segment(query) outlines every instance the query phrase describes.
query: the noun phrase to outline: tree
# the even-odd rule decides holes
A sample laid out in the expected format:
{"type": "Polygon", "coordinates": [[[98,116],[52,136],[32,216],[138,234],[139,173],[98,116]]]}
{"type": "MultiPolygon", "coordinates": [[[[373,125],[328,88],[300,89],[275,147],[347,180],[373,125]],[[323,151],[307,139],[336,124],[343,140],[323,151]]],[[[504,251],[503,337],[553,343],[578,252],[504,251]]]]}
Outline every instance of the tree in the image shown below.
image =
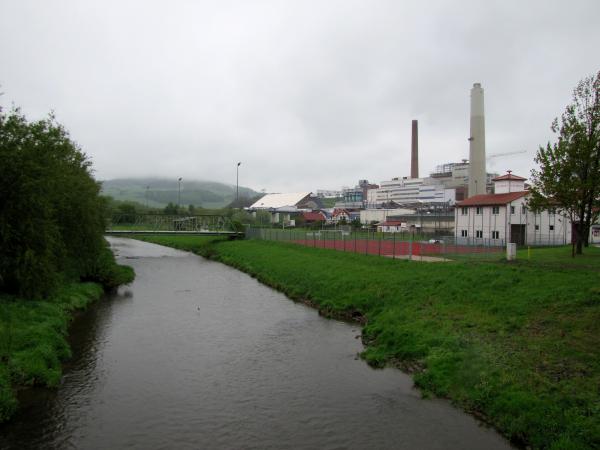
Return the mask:
{"type": "Polygon", "coordinates": [[[179,213],[179,206],[174,204],[171,202],[169,202],[167,206],[164,208],[163,213],[166,215],[178,215],[179,213]]]}
{"type": "Polygon", "coordinates": [[[598,217],[600,202],[600,70],[596,75],[585,78],[578,83],[573,92],[573,102],[567,106],[560,119],[560,125],[557,117],[553,122],[551,128],[558,136],[556,141],[539,148],[535,160],[540,169],[532,171],[532,182],[530,206],[534,210],[558,208],[564,211],[570,218],[574,225],[573,254],[582,254],[583,245],[587,245],[591,225],[598,217]]]}
{"type": "Polygon", "coordinates": [[[98,267],[99,258],[106,249],[104,238],[106,201],[99,196],[100,186],[91,175],[91,164],[85,155],[70,138],[68,132],[52,117],[31,123],[16,109],[6,114],[0,112],[0,208],[0,290],[28,297],[44,296],[50,293],[62,277],[92,279],[98,267]]]}

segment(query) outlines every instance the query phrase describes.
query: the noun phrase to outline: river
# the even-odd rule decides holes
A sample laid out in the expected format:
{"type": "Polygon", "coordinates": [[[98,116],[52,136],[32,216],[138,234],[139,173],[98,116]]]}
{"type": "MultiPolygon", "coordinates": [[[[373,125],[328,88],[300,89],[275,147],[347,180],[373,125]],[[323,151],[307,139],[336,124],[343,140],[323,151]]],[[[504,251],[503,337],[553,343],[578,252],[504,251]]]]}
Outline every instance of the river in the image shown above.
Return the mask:
{"type": "Polygon", "coordinates": [[[422,399],[410,377],[395,369],[374,370],[356,356],[362,349],[359,326],[320,317],[315,310],[294,302],[243,273],[188,253],[127,239],[109,239],[119,258],[136,269],[136,281],[92,306],[75,320],[71,328],[72,359],[66,365],[62,385],[57,389],[32,388],[21,395],[23,407],[13,421],[1,428],[0,444],[1,448],[171,449],[510,449],[510,445],[499,434],[442,400],[422,399]]]}

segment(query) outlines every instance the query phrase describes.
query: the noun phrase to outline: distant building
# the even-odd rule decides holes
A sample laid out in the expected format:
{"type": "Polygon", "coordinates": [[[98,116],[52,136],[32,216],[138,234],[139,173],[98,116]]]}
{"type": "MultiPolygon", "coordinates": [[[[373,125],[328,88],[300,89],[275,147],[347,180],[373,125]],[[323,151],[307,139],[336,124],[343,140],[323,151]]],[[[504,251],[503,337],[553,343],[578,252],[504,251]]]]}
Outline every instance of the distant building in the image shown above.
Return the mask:
{"type": "Polygon", "coordinates": [[[356,210],[364,208],[367,206],[367,200],[370,192],[378,188],[379,186],[375,184],[371,184],[368,180],[359,180],[357,185],[352,188],[343,188],[341,193],[344,200],[336,203],[336,208],[356,210]]]}
{"type": "Polygon", "coordinates": [[[308,211],[320,209],[322,206],[318,198],[314,197],[311,192],[302,192],[298,193],[287,193],[267,194],[246,209],[256,217],[256,211],[267,211],[271,213],[271,223],[291,223],[291,216],[300,214],[303,210],[308,211]]]}
{"type": "Polygon", "coordinates": [[[470,197],[463,201],[457,203],[455,213],[455,235],[458,241],[463,240],[470,243],[483,243],[493,245],[503,245],[507,242],[512,242],[521,245],[557,245],[571,242],[572,227],[569,218],[555,209],[534,213],[528,209],[527,204],[529,193],[525,188],[525,178],[508,173],[493,179],[494,185],[494,194],[482,194],[470,197]]]}
{"type": "Polygon", "coordinates": [[[389,233],[387,232],[396,233],[406,231],[409,229],[407,223],[405,222],[394,220],[387,220],[377,225],[377,231],[380,232],[389,233]]]}
{"type": "Polygon", "coordinates": [[[341,198],[342,196],[342,191],[340,190],[324,190],[318,189],[316,195],[320,198],[341,198]]]}
{"type": "Polygon", "coordinates": [[[326,216],[323,212],[319,211],[304,211],[302,214],[302,218],[303,218],[306,224],[311,224],[325,222],[326,220],[326,216]]]}
{"type": "MultiPolygon", "coordinates": [[[[434,171],[430,173],[430,178],[443,185],[447,188],[452,188],[456,189],[456,201],[462,201],[468,196],[469,172],[470,165],[468,160],[463,159],[462,162],[456,163],[449,163],[438,165],[434,171]]],[[[496,173],[486,173],[486,193],[493,193],[493,184],[492,179],[499,175],[496,173]]]]}
{"type": "Polygon", "coordinates": [[[447,188],[441,183],[429,178],[413,178],[403,177],[381,182],[379,188],[369,192],[368,202],[368,207],[380,207],[392,203],[402,206],[439,203],[454,204],[455,200],[455,189],[451,188],[447,188]]]}

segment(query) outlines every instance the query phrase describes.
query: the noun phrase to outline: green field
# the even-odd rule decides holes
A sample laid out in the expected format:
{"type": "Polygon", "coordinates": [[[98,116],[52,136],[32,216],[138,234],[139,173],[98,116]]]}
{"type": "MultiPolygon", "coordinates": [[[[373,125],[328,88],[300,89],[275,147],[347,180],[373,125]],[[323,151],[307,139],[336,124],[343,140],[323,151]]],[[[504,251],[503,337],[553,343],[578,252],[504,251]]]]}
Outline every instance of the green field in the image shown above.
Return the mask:
{"type": "Polygon", "coordinates": [[[569,449],[598,448],[600,443],[600,250],[587,248],[585,257],[572,261],[569,248],[533,249],[527,261],[527,250],[520,251],[518,262],[455,262],[428,264],[303,247],[290,244],[259,241],[220,241],[208,238],[169,236],[143,239],[203,254],[245,271],[296,300],[308,301],[327,315],[363,320],[364,359],[374,366],[395,365],[410,371],[424,394],[450,398],[454,403],[491,423],[514,442],[536,448],[569,449]]]}

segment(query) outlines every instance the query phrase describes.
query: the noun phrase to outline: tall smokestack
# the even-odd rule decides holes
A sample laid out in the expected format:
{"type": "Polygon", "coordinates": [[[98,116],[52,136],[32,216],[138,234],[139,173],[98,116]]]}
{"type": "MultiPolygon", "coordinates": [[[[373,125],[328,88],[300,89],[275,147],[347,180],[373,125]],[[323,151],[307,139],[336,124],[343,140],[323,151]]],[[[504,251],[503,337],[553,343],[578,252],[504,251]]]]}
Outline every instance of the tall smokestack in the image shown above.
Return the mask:
{"type": "Polygon", "coordinates": [[[418,159],[418,120],[412,120],[412,134],[411,157],[411,178],[419,178],[418,159]]]}
{"type": "Polygon", "coordinates": [[[480,83],[474,83],[471,90],[470,119],[469,156],[470,163],[469,166],[469,178],[468,197],[486,193],[485,136],[484,101],[484,93],[480,83]]]}

